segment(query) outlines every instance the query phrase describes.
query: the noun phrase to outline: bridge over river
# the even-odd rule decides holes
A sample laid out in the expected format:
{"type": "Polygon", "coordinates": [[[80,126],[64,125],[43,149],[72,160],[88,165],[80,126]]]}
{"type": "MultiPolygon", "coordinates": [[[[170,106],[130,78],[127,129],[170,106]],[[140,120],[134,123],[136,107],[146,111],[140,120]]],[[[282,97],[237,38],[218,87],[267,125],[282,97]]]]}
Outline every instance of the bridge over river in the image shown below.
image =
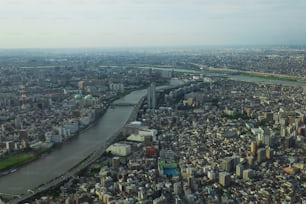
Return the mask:
{"type": "Polygon", "coordinates": [[[133,106],[137,105],[137,103],[133,103],[124,102],[120,103],[114,103],[110,105],[111,109],[113,107],[128,106],[133,106]]]}

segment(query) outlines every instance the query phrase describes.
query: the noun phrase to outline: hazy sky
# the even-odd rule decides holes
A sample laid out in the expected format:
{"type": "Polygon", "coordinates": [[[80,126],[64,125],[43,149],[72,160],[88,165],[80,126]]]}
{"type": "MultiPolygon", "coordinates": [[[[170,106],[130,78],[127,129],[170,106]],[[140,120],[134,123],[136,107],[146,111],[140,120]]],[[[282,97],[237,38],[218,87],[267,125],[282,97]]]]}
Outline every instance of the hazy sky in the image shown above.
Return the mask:
{"type": "Polygon", "coordinates": [[[294,44],[306,44],[306,0],[0,0],[0,48],[35,47],[115,47],[138,46],[207,45],[237,45],[294,44]]]}

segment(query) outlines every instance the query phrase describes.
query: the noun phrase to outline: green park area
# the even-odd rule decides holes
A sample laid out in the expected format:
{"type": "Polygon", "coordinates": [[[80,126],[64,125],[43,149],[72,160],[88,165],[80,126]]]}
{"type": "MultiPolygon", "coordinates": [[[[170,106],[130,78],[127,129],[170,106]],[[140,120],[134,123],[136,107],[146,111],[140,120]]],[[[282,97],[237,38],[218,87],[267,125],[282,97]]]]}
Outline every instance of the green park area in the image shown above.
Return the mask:
{"type": "Polygon", "coordinates": [[[280,80],[284,81],[301,82],[305,82],[305,81],[293,76],[281,76],[265,74],[264,76],[264,74],[252,73],[240,73],[240,75],[244,76],[253,77],[257,77],[269,80],[280,80]]]}
{"type": "Polygon", "coordinates": [[[32,152],[20,152],[22,153],[18,153],[11,155],[10,155],[2,159],[0,159],[0,171],[8,169],[19,166],[28,162],[36,158],[36,155],[32,152]]]}

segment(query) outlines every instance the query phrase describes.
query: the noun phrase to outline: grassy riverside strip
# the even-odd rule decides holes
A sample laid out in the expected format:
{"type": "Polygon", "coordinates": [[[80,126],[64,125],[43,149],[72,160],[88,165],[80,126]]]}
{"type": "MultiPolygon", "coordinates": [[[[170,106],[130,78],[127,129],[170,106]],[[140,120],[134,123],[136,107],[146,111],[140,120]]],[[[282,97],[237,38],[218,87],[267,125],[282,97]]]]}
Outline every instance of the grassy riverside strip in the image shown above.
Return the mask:
{"type": "Polygon", "coordinates": [[[199,69],[201,69],[210,72],[221,72],[230,74],[235,75],[245,76],[250,77],[256,77],[265,79],[270,80],[278,80],[296,82],[306,82],[305,77],[301,76],[296,76],[281,74],[271,73],[255,71],[250,71],[231,68],[222,68],[204,67],[204,66],[200,64],[196,64],[192,63],[192,65],[193,65],[199,69]]]}
{"type": "Polygon", "coordinates": [[[299,77],[290,76],[286,77],[288,76],[278,76],[265,73],[259,74],[261,73],[249,73],[239,72],[236,74],[243,76],[252,77],[256,77],[265,79],[270,80],[279,80],[283,81],[300,82],[306,82],[306,81],[298,78],[299,77]]]}
{"type": "Polygon", "coordinates": [[[20,166],[33,160],[39,157],[39,155],[31,151],[26,151],[28,152],[21,152],[14,154],[8,156],[2,159],[0,159],[0,171],[9,169],[11,168],[20,166]]]}

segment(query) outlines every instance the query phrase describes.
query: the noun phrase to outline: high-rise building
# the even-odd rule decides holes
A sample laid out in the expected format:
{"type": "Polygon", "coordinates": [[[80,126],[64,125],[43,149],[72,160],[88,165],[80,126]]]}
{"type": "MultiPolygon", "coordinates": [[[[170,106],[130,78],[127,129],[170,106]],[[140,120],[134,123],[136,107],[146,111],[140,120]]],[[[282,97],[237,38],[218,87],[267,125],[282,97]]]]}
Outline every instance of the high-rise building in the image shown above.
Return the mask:
{"type": "Polygon", "coordinates": [[[84,81],[79,81],[78,84],[78,88],[82,90],[84,90],[84,81]]]}
{"type": "Polygon", "coordinates": [[[292,136],[287,136],[286,138],[285,136],[284,145],[285,148],[290,148],[294,146],[294,137],[292,136]]]}
{"type": "Polygon", "coordinates": [[[273,158],[274,150],[271,148],[267,148],[266,151],[266,158],[268,159],[272,159],[273,158]]]}
{"type": "Polygon", "coordinates": [[[20,94],[21,108],[24,109],[27,107],[27,103],[28,99],[27,95],[26,88],[24,85],[21,85],[20,88],[20,94]]]}
{"type": "Polygon", "coordinates": [[[271,112],[265,112],[264,115],[266,120],[270,122],[271,121],[273,121],[273,113],[271,112]]]}
{"type": "Polygon", "coordinates": [[[270,135],[265,135],[264,138],[264,144],[267,146],[273,146],[275,138],[274,136],[270,135]]]}
{"type": "Polygon", "coordinates": [[[261,148],[257,150],[257,160],[259,163],[265,161],[266,159],[266,149],[265,148],[261,148]]]}
{"type": "Polygon", "coordinates": [[[235,170],[237,164],[239,164],[239,162],[240,158],[236,156],[231,156],[233,157],[227,157],[222,160],[221,167],[223,171],[231,172],[235,170]]]}
{"type": "Polygon", "coordinates": [[[242,178],[243,174],[243,172],[244,168],[242,164],[238,164],[236,167],[236,176],[240,178],[242,178]]]}
{"type": "Polygon", "coordinates": [[[248,156],[247,159],[248,164],[251,168],[254,164],[254,156],[248,156]]]}
{"type": "Polygon", "coordinates": [[[249,179],[253,178],[254,174],[254,171],[251,169],[247,169],[243,171],[243,180],[251,180],[249,179]]]}
{"type": "Polygon", "coordinates": [[[154,81],[153,84],[152,82],[148,88],[147,92],[148,108],[151,109],[155,109],[156,107],[156,89],[154,81]]]}
{"type": "Polygon", "coordinates": [[[257,142],[256,141],[252,141],[251,144],[251,153],[254,157],[256,155],[257,147],[257,142]]]}
{"type": "Polygon", "coordinates": [[[226,172],[220,172],[219,175],[219,182],[222,186],[226,187],[230,185],[231,180],[230,179],[230,173],[226,172]]]}
{"type": "Polygon", "coordinates": [[[120,165],[120,158],[118,157],[113,157],[112,160],[112,167],[114,170],[118,170],[120,165]]]}
{"type": "Polygon", "coordinates": [[[221,167],[223,171],[231,172],[233,170],[232,165],[233,167],[232,162],[232,158],[230,157],[226,157],[228,158],[225,158],[222,160],[221,167]]]}

